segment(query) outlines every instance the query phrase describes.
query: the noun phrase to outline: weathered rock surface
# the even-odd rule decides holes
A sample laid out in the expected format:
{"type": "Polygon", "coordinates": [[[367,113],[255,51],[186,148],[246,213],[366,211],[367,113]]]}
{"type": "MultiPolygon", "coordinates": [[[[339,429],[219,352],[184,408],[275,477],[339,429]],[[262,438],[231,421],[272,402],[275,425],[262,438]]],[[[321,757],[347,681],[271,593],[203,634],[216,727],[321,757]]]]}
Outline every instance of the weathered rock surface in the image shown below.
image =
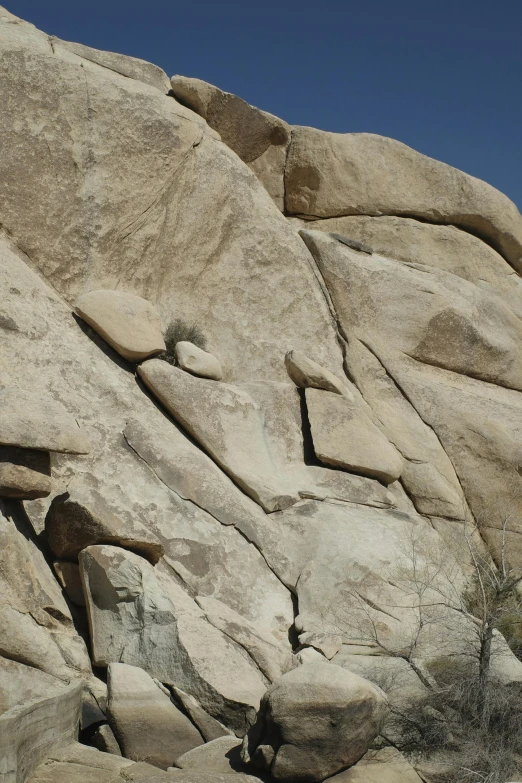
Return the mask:
{"type": "Polygon", "coordinates": [[[289,493],[277,473],[277,469],[265,438],[263,415],[260,407],[246,391],[228,384],[193,378],[177,368],[157,359],[147,361],[138,368],[139,375],[156,396],[173,416],[201,445],[205,450],[239,486],[267,511],[273,511],[290,505],[298,498],[289,493]]]}
{"type": "Polygon", "coordinates": [[[91,740],[92,746],[103,752],[112,754],[118,756],[122,756],[121,750],[114,734],[109,724],[105,723],[97,727],[91,740]]]}
{"type": "Polygon", "coordinates": [[[231,736],[233,732],[222,725],[202,708],[194,697],[189,695],[181,689],[175,686],[171,686],[171,692],[184,711],[190,718],[201,734],[206,743],[221,737],[231,736]]]}
{"type": "Polygon", "coordinates": [[[0,390],[0,444],[31,449],[77,454],[86,454],[91,449],[88,440],[73,418],[59,401],[38,393],[21,388],[7,387],[0,390]]]}
{"type": "Polygon", "coordinates": [[[223,376],[223,370],[217,358],[211,354],[203,350],[194,344],[187,341],[179,341],[175,347],[175,355],[180,367],[194,375],[205,378],[216,380],[221,380],[223,376]]]}
{"type": "Polygon", "coordinates": [[[189,719],[180,711],[147,673],[139,668],[122,663],[112,662],[108,668],[108,715],[110,723],[124,756],[135,761],[144,761],[164,769],[171,766],[178,757],[203,743],[202,737],[189,719]]]}
{"type": "Polygon", "coordinates": [[[290,377],[298,387],[303,388],[311,387],[328,391],[344,395],[350,398],[352,395],[346,384],[344,383],[328,370],[322,367],[299,351],[289,351],[285,357],[285,366],[290,377]]]}
{"type": "Polygon", "coordinates": [[[235,737],[221,737],[192,750],[177,758],[175,765],[181,769],[189,769],[197,771],[213,773],[232,774],[242,769],[241,754],[240,754],[242,742],[235,737]]]}
{"type": "Polygon", "coordinates": [[[349,769],[335,775],[332,779],[336,783],[422,783],[422,779],[401,753],[393,748],[384,748],[377,751],[369,751],[359,762],[349,769]]]}
{"type": "Polygon", "coordinates": [[[48,496],[51,491],[51,466],[49,453],[23,448],[9,447],[0,447],[0,496],[24,500],[29,500],[48,496]]]}
{"type": "Polygon", "coordinates": [[[515,205],[504,195],[488,184],[449,166],[426,156],[393,139],[367,133],[336,134],[305,127],[294,127],[286,168],[286,209],[290,214],[330,218],[345,215],[401,215],[418,217],[431,222],[455,225],[483,238],[499,250],[509,263],[520,271],[522,252],[522,219],[515,205]]]}
{"type": "Polygon", "coordinates": [[[55,561],[53,564],[53,569],[60,584],[64,590],[69,600],[78,606],[86,606],[85,601],[78,563],[67,561],[55,561]]]}
{"type": "Polygon", "coordinates": [[[243,746],[243,760],[268,771],[274,779],[286,781],[321,781],[358,761],[366,752],[370,744],[379,732],[387,711],[387,701],[383,692],[366,680],[326,663],[304,665],[286,674],[270,687],[264,697],[256,724],[250,729],[243,746]]]}
{"type": "Polygon", "coordinates": [[[340,232],[370,245],[376,254],[420,267],[434,267],[462,278],[488,292],[500,296],[518,317],[522,317],[522,281],[503,257],[485,242],[464,230],[451,226],[436,225],[405,217],[386,216],[374,217],[355,215],[314,221],[303,221],[303,228],[328,232],[340,232]]]}
{"type": "Polygon", "coordinates": [[[110,290],[94,290],[80,296],[76,303],[76,311],[106,342],[128,361],[139,362],[165,350],[165,344],[161,330],[161,323],[159,315],[153,306],[143,298],[126,292],[110,290]]]}
{"type": "Polygon", "coordinates": [[[214,130],[218,132],[223,142],[235,152],[254,172],[269,193],[280,210],[284,212],[284,173],[287,151],[290,143],[291,129],[285,122],[274,116],[250,105],[240,98],[199,79],[176,75],[172,77],[171,84],[175,97],[183,104],[202,116],[214,130]]]}
{"type": "Polygon", "coordinates": [[[383,481],[386,485],[396,481],[402,473],[402,460],[396,449],[366,415],[363,409],[355,404],[352,400],[317,389],[307,388],[306,393],[307,415],[309,419],[314,449],[318,459],[327,464],[383,481]]]}
{"type": "Polygon", "coordinates": [[[54,555],[58,558],[75,560],[85,547],[95,544],[111,544],[118,545],[136,552],[156,564],[164,552],[163,546],[155,535],[137,520],[129,516],[123,518],[115,514],[95,486],[90,487],[83,483],[76,486],[70,486],[68,492],[54,498],[46,518],[45,528],[49,545],[54,555]]]}
{"type": "Polygon", "coordinates": [[[78,681],[67,684],[30,666],[0,657],[0,777],[3,783],[23,783],[37,765],[41,763],[54,748],[71,742],[76,736],[80,713],[82,683],[78,681]]]}
{"type": "Polygon", "coordinates": [[[188,595],[173,582],[159,581],[153,568],[147,561],[131,552],[108,546],[93,546],[82,551],[80,558],[90,622],[93,659],[98,666],[107,666],[114,660],[142,668],[163,683],[178,686],[195,697],[212,716],[239,732],[245,730],[247,717],[258,705],[265,688],[260,674],[235,644],[206,621],[201,611],[188,595]]]}
{"type": "Polygon", "coordinates": [[[263,632],[257,628],[256,624],[241,616],[225,604],[214,598],[198,596],[196,600],[209,622],[238,644],[247,652],[270,682],[276,680],[285,672],[291,669],[293,665],[293,657],[287,646],[282,645],[276,637],[263,632]]]}

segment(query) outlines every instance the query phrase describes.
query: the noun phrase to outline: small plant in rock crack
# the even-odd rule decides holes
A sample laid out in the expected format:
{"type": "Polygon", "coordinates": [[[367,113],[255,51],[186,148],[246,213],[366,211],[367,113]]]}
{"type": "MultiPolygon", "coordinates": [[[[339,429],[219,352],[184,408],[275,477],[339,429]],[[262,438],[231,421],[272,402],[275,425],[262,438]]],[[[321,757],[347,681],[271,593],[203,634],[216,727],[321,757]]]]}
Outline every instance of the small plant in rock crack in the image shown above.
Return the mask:
{"type": "Polygon", "coordinates": [[[172,365],[176,365],[175,347],[178,342],[187,341],[204,350],[207,343],[206,339],[200,328],[195,324],[189,324],[181,319],[176,319],[168,325],[164,335],[166,350],[158,355],[157,358],[165,361],[172,365]]]}

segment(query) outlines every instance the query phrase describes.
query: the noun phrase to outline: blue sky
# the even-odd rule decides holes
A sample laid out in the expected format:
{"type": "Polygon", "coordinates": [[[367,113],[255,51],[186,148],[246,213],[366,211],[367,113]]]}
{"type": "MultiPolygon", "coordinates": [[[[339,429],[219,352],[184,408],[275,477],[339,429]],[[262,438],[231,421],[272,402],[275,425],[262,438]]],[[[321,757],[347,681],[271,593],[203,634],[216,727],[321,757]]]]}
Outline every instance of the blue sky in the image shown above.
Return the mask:
{"type": "Polygon", "coordinates": [[[303,124],[338,132],[368,131],[396,138],[423,152],[488,181],[508,195],[522,209],[522,0],[436,0],[355,0],[305,0],[301,2],[232,0],[93,0],[78,3],[73,0],[0,0],[9,10],[61,38],[140,57],[162,66],[170,76],[175,73],[203,78],[294,124],[303,124]]]}

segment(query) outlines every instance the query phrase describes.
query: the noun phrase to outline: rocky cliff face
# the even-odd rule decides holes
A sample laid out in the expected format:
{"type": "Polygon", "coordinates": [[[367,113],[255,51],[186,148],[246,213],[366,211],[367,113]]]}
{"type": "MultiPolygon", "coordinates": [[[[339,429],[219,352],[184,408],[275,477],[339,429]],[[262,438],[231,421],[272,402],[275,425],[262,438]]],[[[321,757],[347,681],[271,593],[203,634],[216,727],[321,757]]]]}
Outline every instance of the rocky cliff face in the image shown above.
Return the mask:
{"type": "MultiPolygon", "coordinates": [[[[355,782],[369,767],[368,747],[381,735],[392,693],[383,694],[383,670],[398,669],[409,694],[428,687],[430,662],[444,653],[468,655],[477,621],[464,606],[476,551],[494,565],[522,566],[522,219],[514,204],[491,186],[387,138],[294,127],[202,81],[166,74],[149,63],[55,39],[0,8],[0,537],[0,780],[10,782],[146,780],[181,778],[187,781],[264,773],[275,779],[321,781],[338,773],[355,782]],[[79,711],[82,745],[74,745],[79,711]]],[[[504,683],[522,682],[522,666],[497,633],[495,673],[504,683]]],[[[388,748],[381,759],[383,780],[421,780],[402,757],[388,748]]]]}

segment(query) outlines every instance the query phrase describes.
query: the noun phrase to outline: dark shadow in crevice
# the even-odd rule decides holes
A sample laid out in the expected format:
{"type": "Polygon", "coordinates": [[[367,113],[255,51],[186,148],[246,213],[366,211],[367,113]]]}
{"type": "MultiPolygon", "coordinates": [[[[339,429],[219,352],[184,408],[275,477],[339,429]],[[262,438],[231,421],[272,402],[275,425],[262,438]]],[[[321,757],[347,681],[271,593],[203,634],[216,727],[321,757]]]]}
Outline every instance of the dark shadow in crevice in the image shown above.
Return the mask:
{"type": "Polygon", "coordinates": [[[301,422],[303,438],[303,457],[305,465],[321,466],[321,462],[317,459],[314,448],[313,441],[306,403],[305,389],[299,388],[298,390],[300,401],[301,422]]]}
{"type": "Polygon", "coordinates": [[[116,351],[91,327],[76,314],[72,313],[74,319],[82,331],[108,358],[119,367],[129,373],[134,373],[137,366],[127,361],[116,351]]]}

